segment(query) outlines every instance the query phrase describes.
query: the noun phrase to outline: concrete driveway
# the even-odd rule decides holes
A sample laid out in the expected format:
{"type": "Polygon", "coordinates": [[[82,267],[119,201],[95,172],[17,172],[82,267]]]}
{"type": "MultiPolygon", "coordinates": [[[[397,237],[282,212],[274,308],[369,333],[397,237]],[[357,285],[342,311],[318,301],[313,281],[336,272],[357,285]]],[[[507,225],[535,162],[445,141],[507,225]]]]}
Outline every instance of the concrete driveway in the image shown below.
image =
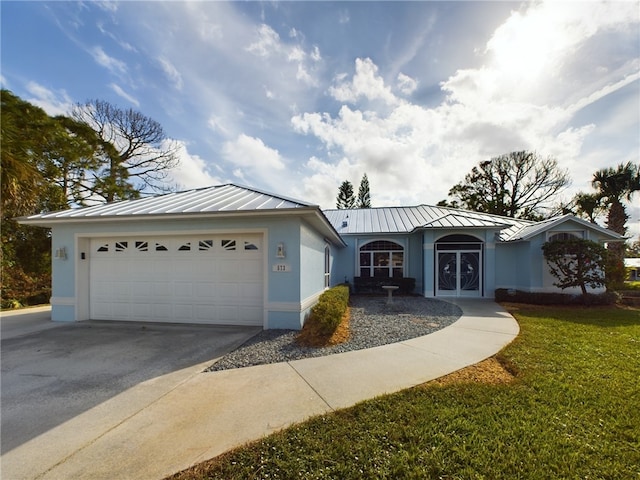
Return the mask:
{"type": "Polygon", "coordinates": [[[82,414],[99,406],[103,410],[99,416],[92,415],[72,436],[58,440],[72,447],[87,438],[94,438],[114,427],[163,396],[210,364],[260,331],[258,327],[235,327],[90,321],[66,324],[51,322],[49,309],[37,309],[25,313],[15,314],[3,312],[0,319],[1,347],[1,450],[3,457],[3,472],[29,478],[28,472],[33,466],[7,465],[5,454],[73,419],[82,418],[82,414]]]}

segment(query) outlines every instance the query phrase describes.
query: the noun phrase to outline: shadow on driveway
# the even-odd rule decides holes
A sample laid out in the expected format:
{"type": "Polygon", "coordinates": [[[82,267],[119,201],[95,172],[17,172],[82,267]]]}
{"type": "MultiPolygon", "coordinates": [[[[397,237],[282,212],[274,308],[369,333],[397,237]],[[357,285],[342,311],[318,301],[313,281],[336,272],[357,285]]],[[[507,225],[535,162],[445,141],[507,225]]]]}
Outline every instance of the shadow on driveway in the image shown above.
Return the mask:
{"type": "MultiPolygon", "coordinates": [[[[1,450],[3,454],[103,402],[145,381],[204,363],[208,364],[232,350],[260,331],[259,327],[214,326],[86,321],[47,329],[11,338],[3,338],[1,344],[1,450]]],[[[184,374],[185,379],[196,372],[187,370],[184,374]]]]}

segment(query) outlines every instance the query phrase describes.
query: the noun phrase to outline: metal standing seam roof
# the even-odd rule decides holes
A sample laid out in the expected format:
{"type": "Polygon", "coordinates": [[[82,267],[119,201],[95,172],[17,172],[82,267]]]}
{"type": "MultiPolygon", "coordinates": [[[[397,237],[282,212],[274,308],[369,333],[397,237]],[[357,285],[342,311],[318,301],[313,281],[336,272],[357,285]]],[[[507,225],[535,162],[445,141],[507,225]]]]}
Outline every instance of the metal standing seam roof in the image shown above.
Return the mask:
{"type": "Polygon", "coordinates": [[[21,220],[51,220],[80,219],[175,214],[258,211],[293,209],[317,206],[308,203],[232,184],[221,185],[173,193],[146,198],[122,201],[89,207],[77,208],[56,212],[46,213],[25,217],[21,220]]]}
{"type": "Polygon", "coordinates": [[[129,218],[170,215],[183,215],[217,213],[287,211],[298,209],[315,212],[316,217],[313,221],[319,228],[332,230],[331,235],[339,243],[343,243],[339,235],[399,233],[409,233],[419,229],[494,228],[499,231],[499,240],[504,241],[525,240],[568,219],[584,224],[616,239],[623,239],[620,235],[570,215],[537,222],[474,212],[445,207],[423,205],[408,207],[387,207],[363,209],[333,209],[322,211],[316,205],[234,184],[225,184],[133,200],[129,200],[19,218],[20,223],[39,225],[76,220],[129,218]]]}
{"type": "Polygon", "coordinates": [[[570,214],[566,214],[561,216],[555,217],[538,222],[533,223],[529,225],[524,226],[516,231],[512,234],[510,240],[528,240],[539,233],[544,231],[567,220],[570,220],[585,226],[586,227],[598,231],[603,234],[609,236],[613,240],[622,240],[624,237],[614,232],[604,228],[596,224],[594,224],[570,214]]]}
{"type": "Polygon", "coordinates": [[[362,209],[339,209],[325,210],[324,214],[333,226],[341,235],[360,234],[409,233],[421,228],[428,229],[457,228],[495,228],[500,230],[500,241],[511,241],[514,234],[529,226],[536,225],[535,222],[467,211],[445,207],[421,205],[410,207],[389,207],[362,209]]]}

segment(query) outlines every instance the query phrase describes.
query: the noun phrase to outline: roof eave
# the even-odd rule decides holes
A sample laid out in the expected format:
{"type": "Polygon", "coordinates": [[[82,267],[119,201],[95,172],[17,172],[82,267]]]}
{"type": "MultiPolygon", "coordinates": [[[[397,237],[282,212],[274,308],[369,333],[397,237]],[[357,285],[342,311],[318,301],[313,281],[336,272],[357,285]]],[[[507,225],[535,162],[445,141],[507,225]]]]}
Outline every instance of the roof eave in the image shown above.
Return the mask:
{"type": "Polygon", "coordinates": [[[317,205],[311,205],[298,207],[261,210],[241,210],[231,211],[197,212],[170,214],[163,213],[153,214],[121,215],[110,215],[91,217],[71,217],[45,218],[41,215],[37,216],[16,218],[17,222],[23,225],[28,225],[49,228],[59,225],[86,223],[101,223],[178,220],[206,218],[226,218],[255,216],[262,217],[298,215],[298,216],[313,215],[318,221],[312,223],[325,233],[332,243],[345,247],[346,244],[339,234],[328,221],[317,205]]]}

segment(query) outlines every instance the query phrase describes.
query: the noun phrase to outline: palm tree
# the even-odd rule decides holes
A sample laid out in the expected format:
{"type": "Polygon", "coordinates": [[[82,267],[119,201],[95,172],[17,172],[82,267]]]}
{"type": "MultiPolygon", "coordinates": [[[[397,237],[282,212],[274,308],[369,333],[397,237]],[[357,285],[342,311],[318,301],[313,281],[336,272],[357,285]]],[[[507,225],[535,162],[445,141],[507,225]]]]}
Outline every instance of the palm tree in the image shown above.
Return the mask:
{"type": "MultiPolygon", "coordinates": [[[[593,174],[592,186],[597,190],[599,196],[608,208],[606,224],[607,228],[623,236],[626,232],[626,224],[628,217],[623,200],[630,201],[634,193],[640,190],[640,165],[629,162],[614,167],[602,169],[593,174]]],[[[614,288],[622,286],[625,277],[624,262],[624,253],[625,247],[624,242],[610,244],[608,248],[611,254],[611,262],[609,270],[610,283],[614,288]]]]}

